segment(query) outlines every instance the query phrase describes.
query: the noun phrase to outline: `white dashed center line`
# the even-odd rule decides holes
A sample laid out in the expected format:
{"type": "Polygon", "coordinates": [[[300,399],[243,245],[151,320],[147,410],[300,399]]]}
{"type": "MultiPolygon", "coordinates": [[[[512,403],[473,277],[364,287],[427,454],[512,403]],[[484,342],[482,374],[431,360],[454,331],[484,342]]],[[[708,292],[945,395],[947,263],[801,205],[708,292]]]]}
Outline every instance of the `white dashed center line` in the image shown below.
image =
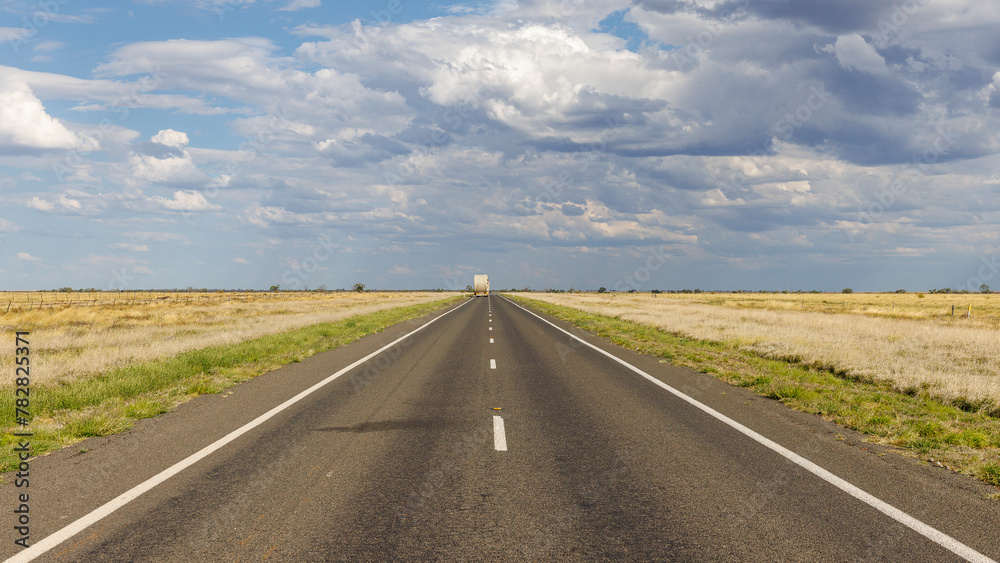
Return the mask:
{"type": "Polygon", "coordinates": [[[490,359],[490,368],[492,369],[496,369],[496,363],[495,359],[490,359]]]}
{"type": "Polygon", "coordinates": [[[503,420],[501,416],[495,416],[493,417],[494,435],[494,443],[496,451],[507,451],[507,446],[503,420]]]}
{"type": "Polygon", "coordinates": [[[494,343],[494,339],[492,338],[489,339],[490,343],[494,343]]]}

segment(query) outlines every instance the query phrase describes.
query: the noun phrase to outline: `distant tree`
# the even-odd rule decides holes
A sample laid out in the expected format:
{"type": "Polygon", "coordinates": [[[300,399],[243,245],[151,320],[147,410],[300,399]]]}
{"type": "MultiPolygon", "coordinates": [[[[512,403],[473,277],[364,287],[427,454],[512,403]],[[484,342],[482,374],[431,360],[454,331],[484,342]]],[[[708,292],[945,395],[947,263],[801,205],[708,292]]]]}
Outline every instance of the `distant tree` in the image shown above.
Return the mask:
{"type": "Polygon", "coordinates": [[[661,293],[661,290],[657,289],[650,290],[652,294],[657,294],[661,293]]]}
{"type": "Polygon", "coordinates": [[[72,287],[64,287],[57,290],[60,292],[72,292],[74,291],[72,287]]]}
{"type": "Polygon", "coordinates": [[[274,292],[280,291],[279,290],[279,284],[271,285],[269,291],[274,292]]]}
{"type": "Polygon", "coordinates": [[[903,289],[899,289],[894,292],[898,294],[903,294],[907,293],[907,290],[903,289]]]}
{"type": "Polygon", "coordinates": [[[991,293],[990,288],[987,284],[983,283],[980,287],[979,289],[981,293],[988,294],[986,293],[991,293]]]}
{"type": "Polygon", "coordinates": [[[353,290],[356,292],[363,292],[365,289],[365,284],[359,282],[355,284],[354,283],[353,290]]]}
{"type": "Polygon", "coordinates": [[[471,285],[467,285],[465,289],[468,292],[472,292],[474,291],[474,287],[470,284],[471,285]]]}
{"type": "Polygon", "coordinates": [[[327,286],[324,284],[322,284],[317,287],[317,291],[324,292],[328,291],[327,290],[327,286]]]}
{"type": "Polygon", "coordinates": [[[602,286],[596,291],[599,293],[605,293],[607,292],[607,288],[603,286],[602,286]]]}
{"type": "Polygon", "coordinates": [[[849,293],[853,293],[853,289],[851,288],[844,288],[842,291],[842,293],[849,294],[849,293]]]}

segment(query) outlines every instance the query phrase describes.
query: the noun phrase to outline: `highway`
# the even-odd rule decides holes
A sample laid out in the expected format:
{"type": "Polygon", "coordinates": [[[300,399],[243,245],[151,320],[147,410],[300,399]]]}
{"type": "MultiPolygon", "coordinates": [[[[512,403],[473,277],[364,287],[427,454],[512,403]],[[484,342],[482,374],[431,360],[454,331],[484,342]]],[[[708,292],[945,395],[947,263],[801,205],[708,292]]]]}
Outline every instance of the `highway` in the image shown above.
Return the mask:
{"type": "MultiPolygon", "coordinates": [[[[549,561],[560,560],[713,561],[981,561],[1000,558],[1000,502],[986,499],[991,487],[861,441],[862,436],[700,374],[613,345],[550,317],[538,316],[500,296],[479,297],[269,373],[215,395],[201,397],[119,435],[93,440],[32,461],[32,537],[41,561],[549,561]],[[789,456],[746,434],[738,425],[787,451],[789,456]],[[864,502],[848,486],[877,500],[864,502]]],[[[21,552],[10,538],[0,555],[11,558],[21,552]]],[[[14,499],[15,488],[3,485],[4,498],[14,499]]]]}

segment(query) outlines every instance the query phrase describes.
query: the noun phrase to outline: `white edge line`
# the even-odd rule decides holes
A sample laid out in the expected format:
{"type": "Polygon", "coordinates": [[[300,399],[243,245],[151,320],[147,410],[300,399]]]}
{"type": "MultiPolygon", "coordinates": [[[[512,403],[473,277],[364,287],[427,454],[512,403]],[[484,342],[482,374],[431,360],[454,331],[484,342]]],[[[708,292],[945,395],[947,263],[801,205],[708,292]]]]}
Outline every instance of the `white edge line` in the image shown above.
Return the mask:
{"type": "Polygon", "coordinates": [[[874,496],[823,468],[721,413],[690,397],[625,361],[565,330],[517,303],[504,298],[525,311],[567,335],[637,373],[646,379],[777,453],[843,491],[968,561],[987,563],[996,563],[996,561],[874,496]]]}
{"type": "Polygon", "coordinates": [[[414,330],[345,367],[261,415],[255,419],[117,497],[26,549],[7,559],[4,563],[15,563],[31,561],[127,504],[141,495],[221,448],[344,374],[430,325],[446,315],[469,303],[469,299],[414,330]]]}
{"type": "Polygon", "coordinates": [[[504,426],[504,422],[501,416],[495,415],[493,417],[494,439],[494,443],[496,451],[507,451],[507,446],[504,426]]]}

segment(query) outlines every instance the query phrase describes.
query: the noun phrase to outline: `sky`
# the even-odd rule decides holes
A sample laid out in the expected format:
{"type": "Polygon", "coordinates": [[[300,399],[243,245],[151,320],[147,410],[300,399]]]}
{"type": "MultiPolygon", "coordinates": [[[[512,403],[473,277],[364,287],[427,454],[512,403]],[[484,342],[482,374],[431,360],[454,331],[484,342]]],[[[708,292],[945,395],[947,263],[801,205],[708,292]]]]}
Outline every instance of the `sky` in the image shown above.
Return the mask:
{"type": "Polygon", "coordinates": [[[1000,3],[977,0],[546,0],[461,2],[289,0],[122,0],[97,6],[78,0],[0,0],[0,289],[304,288],[461,289],[485,272],[494,288],[771,290],[876,291],[1000,288],[1000,3]]]}

